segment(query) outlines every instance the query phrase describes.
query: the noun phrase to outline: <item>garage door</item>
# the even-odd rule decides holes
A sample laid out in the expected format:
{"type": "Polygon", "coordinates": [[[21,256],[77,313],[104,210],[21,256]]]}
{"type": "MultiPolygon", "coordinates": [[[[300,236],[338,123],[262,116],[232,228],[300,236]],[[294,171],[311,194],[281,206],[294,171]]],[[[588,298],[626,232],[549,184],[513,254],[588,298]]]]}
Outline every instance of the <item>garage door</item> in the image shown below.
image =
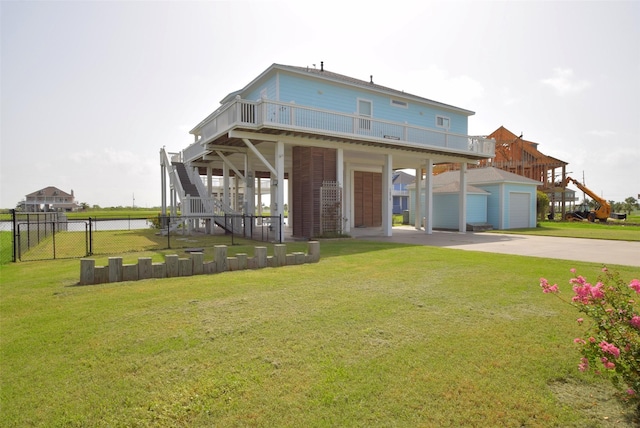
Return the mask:
{"type": "Polygon", "coordinates": [[[513,192],[509,194],[509,228],[526,228],[530,227],[530,223],[531,201],[529,193],[517,193],[513,192]]]}

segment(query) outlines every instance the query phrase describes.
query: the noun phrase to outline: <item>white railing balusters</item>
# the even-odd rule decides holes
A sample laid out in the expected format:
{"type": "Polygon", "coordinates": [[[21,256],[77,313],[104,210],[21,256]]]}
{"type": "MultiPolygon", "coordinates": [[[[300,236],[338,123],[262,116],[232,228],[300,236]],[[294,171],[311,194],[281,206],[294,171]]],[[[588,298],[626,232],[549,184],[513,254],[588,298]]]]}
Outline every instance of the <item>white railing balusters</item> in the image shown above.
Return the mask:
{"type": "Polygon", "coordinates": [[[250,127],[270,126],[290,130],[302,130],[314,132],[327,132],[351,137],[357,135],[396,141],[398,145],[405,143],[443,148],[492,156],[495,154],[495,142],[482,137],[474,137],[401,123],[386,121],[357,115],[341,113],[303,106],[293,103],[287,103],[263,99],[259,101],[250,101],[237,98],[222,107],[200,124],[199,133],[200,139],[186,149],[183,156],[186,161],[194,159],[197,155],[204,152],[203,142],[209,141],[216,136],[228,131],[234,125],[239,124],[250,127]]]}

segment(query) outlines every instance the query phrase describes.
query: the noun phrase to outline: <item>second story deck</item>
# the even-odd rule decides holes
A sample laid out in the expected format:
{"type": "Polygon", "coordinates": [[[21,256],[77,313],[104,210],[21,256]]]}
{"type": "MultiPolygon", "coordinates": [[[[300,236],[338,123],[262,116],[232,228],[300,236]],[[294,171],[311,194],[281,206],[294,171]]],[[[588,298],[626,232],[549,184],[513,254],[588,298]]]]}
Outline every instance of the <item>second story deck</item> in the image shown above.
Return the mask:
{"type": "Polygon", "coordinates": [[[240,141],[235,143],[229,137],[230,130],[249,131],[255,133],[331,140],[346,143],[397,149],[410,152],[423,153],[425,158],[430,154],[458,157],[470,161],[492,158],[495,154],[495,140],[486,138],[464,135],[401,123],[382,120],[360,115],[343,113],[289,103],[267,100],[252,101],[241,99],[238,95],[235,99],[223,105],[206,118],[191,131],[196,141],[183,151],[184,161],[193,161],[203,157],[209,152],[207,144],[224,145],[241,145],[240,141]]]}

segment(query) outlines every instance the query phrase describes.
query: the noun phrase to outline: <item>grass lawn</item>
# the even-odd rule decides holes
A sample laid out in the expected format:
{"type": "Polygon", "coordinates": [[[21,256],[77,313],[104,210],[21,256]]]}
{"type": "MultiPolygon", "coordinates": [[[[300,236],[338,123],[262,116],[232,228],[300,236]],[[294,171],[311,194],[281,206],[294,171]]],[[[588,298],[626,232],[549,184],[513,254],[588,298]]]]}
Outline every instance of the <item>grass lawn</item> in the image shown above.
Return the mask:
{"type": "Polygon", "coordinates": [[[526,229],[493,230],[489,233],[527,234],[532,235],[582,238],[615,240],[634,241],[640,241],[640,226],[636,225],[614,224],[606,224],[583,222],[564,222],[544,221],[539,223],[539,227],[526,229]]]}
{"type": "MultiPolygon", "coordinates": [[[[79,260],[19,263],[0,266],[1,426],[306,426],[430,426],[589,427],[608,426],[606,408],[591,392],[608,384],[577,370],[578,354],[571,340],[580,334],[574,310],[540,291],[538,284],[541,275],[558,282],[567,294],[570,267],[595,280],[600,265],[562,261],[353,240],[322,241],[320,262],[315,264],[191,277],[78,287],[79,260]],[[557,385],[572,385],[580,400],[578,404],[568,404],[557,385]]],[[[618,267],[624,278],[638,277],[637,269],[618,267]]],[[[135,254],[157,257],[157,253],[135,254]]]]}

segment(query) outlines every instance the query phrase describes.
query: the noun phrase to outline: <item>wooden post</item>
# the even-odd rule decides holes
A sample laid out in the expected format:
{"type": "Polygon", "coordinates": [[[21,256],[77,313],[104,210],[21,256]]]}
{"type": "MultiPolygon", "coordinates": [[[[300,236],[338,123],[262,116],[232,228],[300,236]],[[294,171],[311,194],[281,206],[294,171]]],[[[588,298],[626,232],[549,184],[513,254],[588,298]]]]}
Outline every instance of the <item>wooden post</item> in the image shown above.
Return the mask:
{"type": "Polygon", "coordinates": [[[108,266],[96,266],[94,272],[94,284],[100,284],[109,282],[108,270],[108,266]]]}
{"type": "Polygon", "coordinates": [[[318,262],[320,259],[320,243],[317,241],[309,241],[308,244],[308,254],[310,260],[309,261],[313,263],[318,262]]]}
{"type": "Polygon", "coordinates": [[[175,277],[179,275],[179,260],[178,255],[166,255],[165,257],[166,271],[167,277],[175,277]]]}
{"type": "Polygon", "coordinates": [[[142,257],[138,259],[138,278],[142,280],[143,279],[152,278],[153,274],[152,269],[152,258],[142,257]]]}
{"type": "Polygon", "coordinates": [[[165,278],[167,277],[167,273],[166,264],[164,263],[153,263],[152,266],[152,274],[153,278],[165,278]]]}
{"type": "Polygon", "coordinates": [[[301,252],[294,252],[293,254],[295,258],[295,264],[297,265],[306,263],[305,262],[305,253],[301,252]]]}
{"type": "Polygon", "coordinates": [[[227,271],[227,246],[223,245],[214,246],[214,260],[216,264],[216,272],[223,272],[227,271]]]}
{"type": "Polygon", "coordinates": [[[204,254],[201,252],[193,252],[192,254],[191,252],[192,268],[192,274],[195,275],[199,275],[203,273],[203,268],[204,254]]]}
{"type": "Polygon", "coordinates": [[[256,261],[256,268],[263,268],[267,266],[267,248],[265,247],[255,247],[254,257],[256,261]]]}
{"type": "Polygon", "coordinates": [[[81,259],[80,285],[94,284],[95,278],[95,259],[81,259]]]}
{"type": "Polygon", "coordinates": [[[191,276],[192,274],[192,262],[191,258],[179,258],[179,273],[178,271],[179,276],[191,276]]]}
{"type": "Polygon", "coordinates": [[[236,255],[238,262],[238,268],[239,270],[243,270],[247,269],[248,263],[247,254],[245,253],[240,253],[236,255]]]}
{"type": "Polygon", "coordinates": [[[122,261],[123,261],[121,257],[109,257],[108,282],[118,282],[122,281],[122,275],[123,265],[122,261]]]}
{"type": "Polygon", "coordinates": [[[123,281],[137,281],[138,279],[138,269],[139,269],[137,264],[127,264],[123,265],[123,270],[122,277],[123,281]]]}
{"type": "Polygon", "coordinates": [[[274,266],[277,267],[285,266],[286,264],[286,244],[275,244],[274,247],[274,266]]]}

